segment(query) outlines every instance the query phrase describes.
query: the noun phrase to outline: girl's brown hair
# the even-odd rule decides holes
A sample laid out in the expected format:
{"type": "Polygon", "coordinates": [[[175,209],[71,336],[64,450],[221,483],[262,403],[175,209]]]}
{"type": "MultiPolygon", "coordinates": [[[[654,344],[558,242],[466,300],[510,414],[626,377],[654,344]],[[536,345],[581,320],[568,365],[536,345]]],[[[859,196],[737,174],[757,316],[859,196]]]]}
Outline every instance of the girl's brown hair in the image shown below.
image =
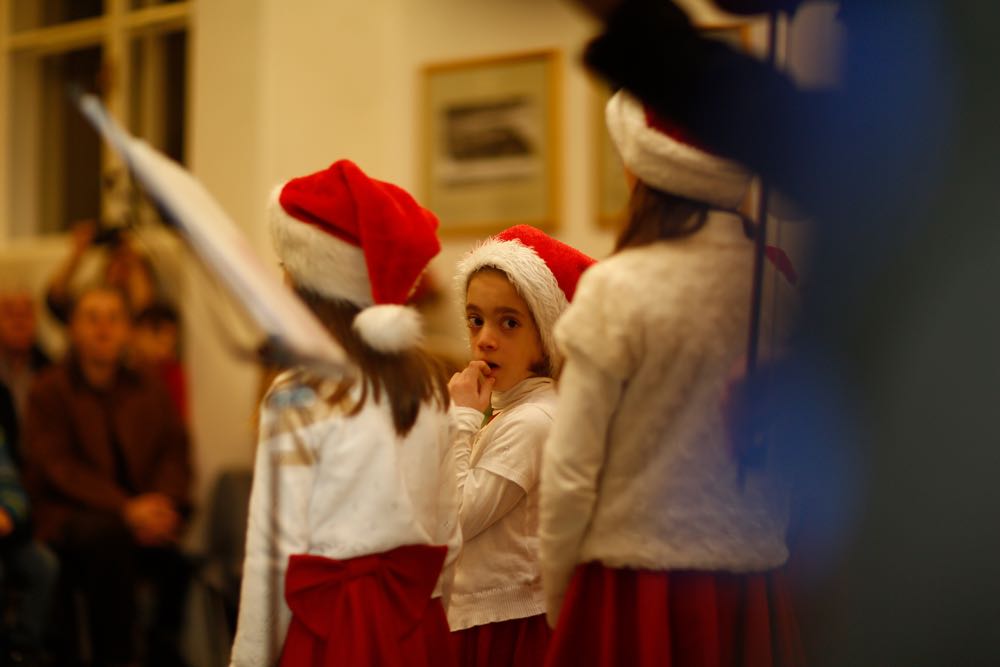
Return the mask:
{"type": "MultiPolygon", "coordinates": [[[[443,409],[447,409],[449,398],[444,364],[422,349],[417,347],[392,354],[378,352],[365,344],[352,327],[353,320],[360,311],[360,307],[345,301],[327,298],[296,285],[295,291],[332,334],[360,370],[362,385],[361,397],[348,414],[354,415],[361,411],[370,391],[377,402],[384,390],[389,400],[396,432],[402,436],[407,434],[415,423],[422,403],[429,401],[435,402],[443,409]]],[[[342,401],[356,379],[344,379],[338,386],[329,400],[331,404],[342,401]]]]}
{"type": "Polygon", "coordinates": [[[627,248],[641,246],[660,240],[683,237],[693,234],[703,227],[707,219],[709,205],[652,188],[640,181],[636,181],[629,202],[629,208],[627,221],[616,241],[614,252],[618,252],[627,248]]]}

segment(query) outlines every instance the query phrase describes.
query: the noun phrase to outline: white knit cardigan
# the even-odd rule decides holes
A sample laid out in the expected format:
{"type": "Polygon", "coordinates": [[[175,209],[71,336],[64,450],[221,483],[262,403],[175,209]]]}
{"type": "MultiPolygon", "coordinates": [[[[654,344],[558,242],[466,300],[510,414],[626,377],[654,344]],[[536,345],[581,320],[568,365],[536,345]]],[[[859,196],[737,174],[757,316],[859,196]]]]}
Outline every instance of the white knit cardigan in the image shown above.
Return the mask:
{"type": "Polygon", "coordinates": [[[787,518],[784,496],[767,473],[754,472],[741,481],[725,432],[721,403],[728,376],[746,348],[752,267],[752,243],[744,236],[739,218],[718,212],[693,236],[625,250],[594,266],[583,276],[573,302],[556,327],[556,337],[568,360],[560,380],[557,416],[543,456],[540,514],[540,544],[548,613],[554,619],[575,565],[594,560],[614,568],[723,570],[733,572],[759,571],[781,565],[786,559],[785,533],[787,518]]]}

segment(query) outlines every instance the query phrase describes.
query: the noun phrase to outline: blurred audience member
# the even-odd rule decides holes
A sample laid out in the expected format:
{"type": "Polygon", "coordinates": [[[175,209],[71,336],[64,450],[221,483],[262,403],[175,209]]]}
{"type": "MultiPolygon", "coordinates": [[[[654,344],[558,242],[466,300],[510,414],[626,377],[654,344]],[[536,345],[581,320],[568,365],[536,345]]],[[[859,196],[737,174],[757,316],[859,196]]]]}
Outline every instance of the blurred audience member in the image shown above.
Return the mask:
{"type": "Polygon", "coordinates": [[[105,256],[102,270],[101,281],[122,291],[132,312],[140,312],[156,300],[157,287],[153,270],[145,257],[136,250],[126,231],[120,228],[99,228],[93,220],[84,220],[74,224],[72,231],[72,246],[69,255],[50,281],[46,290],[46,304],[51,314],[62,323],[67,323],[72,306],[73,284],[80,270],[84,258],[91,249],[103,249],[105,256]]]}
{"type": "Polygon", "coordinates": [[[156,590],[156,607],[146,646],[150,664],[181,665],[177,645],[188,571],[177,545],[190,507],[189,494],[192,476],[187,432],[159,379],[127,367],[122,361],[130,335],[129,311],[122,292],[105,286],[85,290],[76,300],[69,321],[70,349],[66,359],[41,375],[30,393],[25,433],[30,489],[33,495],[38,534],[59,552],[69,581],[85,594],[95,661],[101,664],[128,664],[138,655],[133,640],[136,617],[136,585],[141,577],[152,582],[156,590]]]}
{"type": "Polygon", "coordinates": [[[158,301],[136,315],[133,331],[131,345],[134,363],[145,365],[156,370],[166,386],[174,403],[183,419],[187,421],[188,413],[186,375],[179,356],[180,318],[177,309],[167,302],[158,301]]]}
{"type": "MultiPolygon", "coordinates": [[[[19,426],[15,403],[12,393],[4,383],[0,380],[0,430],[4,435],[5,441],[10,441],[10,434],[17,431],[19,426]]],[[[10,448],[8,443],[7,448],[9,453],[10,448]]]]}
{"type": "Polygon", "coordinates": [[[10,456],[17,462],[20,457],[19,423],[23,420],[29,388],[36,374],[49,364],[49,359],[38,344],[36,306],[31,293],[26,290],[10,290],[0,292],[0,380],[10,392],[13,400],[13,411],[10,415],[4,414],[2,425],[5,431],[10,456]]]}
{"type": "MultiPolygon", "coordinates": [[[[4,425],[0,423],[0,580],[5,592],[13,590],[19,594],[17,607],[11,617],[12,623],[4,626],[1,660],[3,664],[41,665],[42,655],[42,639],[49,606],[58,571],[58,561],[46,547],[32,539],[29,521],[29,508],[27,498],[21,483],[18,470],[9,454],[4,425]]],[[[0,383],[0,405],[12,406],[12,399],[4,384],[0,383]]]]}

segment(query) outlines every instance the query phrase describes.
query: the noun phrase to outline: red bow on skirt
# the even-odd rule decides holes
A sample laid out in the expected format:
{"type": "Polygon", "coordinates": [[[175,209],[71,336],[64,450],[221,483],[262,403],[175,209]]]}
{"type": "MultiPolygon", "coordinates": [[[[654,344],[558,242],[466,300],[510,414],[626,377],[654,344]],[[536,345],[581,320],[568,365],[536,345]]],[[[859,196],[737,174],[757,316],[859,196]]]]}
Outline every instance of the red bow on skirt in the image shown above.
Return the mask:
{"type": "MultiPolygon", "coordinates": [[[[422,653],[438,642],[436,637],[413,637],[427,630],[427,619],[434,634],[440,634],[437,616],[443,617],[440,601],[434,600],[435,609],[428,615],[432,595],[447,552],[447,547],[420,545],[400,547],[384,553],[363,556],[341,561],[310,555],[294,555],[290,557],[285,580],[285,599],[293,615],[284,644],[280,663],[282,667],[326,667],[350,665],[381,665],[392,667],[424,663],[413,652],[422,653]]],[[[447,644],[447,626],[444,622],[442,640],[447,644]]]]}

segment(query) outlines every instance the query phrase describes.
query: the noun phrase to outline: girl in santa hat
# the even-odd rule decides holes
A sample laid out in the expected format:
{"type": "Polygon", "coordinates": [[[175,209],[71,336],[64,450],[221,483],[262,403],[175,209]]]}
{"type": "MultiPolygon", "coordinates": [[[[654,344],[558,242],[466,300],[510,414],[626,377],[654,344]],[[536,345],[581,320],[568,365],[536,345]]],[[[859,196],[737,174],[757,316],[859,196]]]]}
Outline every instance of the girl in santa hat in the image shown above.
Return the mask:
{"type": "Polygon", "coordinates": [[[466,369],[454,375],[449,385],[455,431],[454,451],[461,502],[460,516],[465,546],[458,561],[448,616],[463,667],[542,666],[550,632],[545,622],[537,545],[538,486],[542,447],[551,426],[555,407],[554,381],[563,360],[553,344],[552,327],[572,298],[579,276],[594,260],[534,228],[522,225],[511,228],[481,243],[460,261],[456,282],[463,298],[473,360],[466,369]]]}
{"type": "Polygon", "coordinates": [[[549,667],[660,665],[676,667],[764,667],[801,664],[800,649],[785,590],[776,572],[787,560],[785,499],[766,466],[741,467],[727,438],[722,408],[729,373],[746,349],[754,249],[741,217],[733,212],[744,200],[751,178],[741,167],[679,140],[635,99],[620,91],[607,105],[608,128],[633,182],[629,217],[612,257],[598,264],[582,278],[575,300],[556,327],[555,336],[566,356],[557,417],[543,459],[539,534],[547,612],[555,630],[547,663],[549,667]]]}
{"type": "Polygon", "coordinates": [[[325,170],[292,180],[276,191],[269,220],[274,245],[290,284],[346,351],[357,371],[349,377],[322,378],[301,367],[278,376],[264,399],[250,509],[238,629],[232,653],[233,666],[296,666],[371,665],[427,667],[453,664],[454,657],[441,597],[450,583],[450,567],[460,548],[455,472],[450,448],[447,386],[438,365],[419,348],[420,316],[403,305],[430,259],[439,251],[435,217],[396,186],[369,178],[351,161],[338,161],[325,170]]]}

